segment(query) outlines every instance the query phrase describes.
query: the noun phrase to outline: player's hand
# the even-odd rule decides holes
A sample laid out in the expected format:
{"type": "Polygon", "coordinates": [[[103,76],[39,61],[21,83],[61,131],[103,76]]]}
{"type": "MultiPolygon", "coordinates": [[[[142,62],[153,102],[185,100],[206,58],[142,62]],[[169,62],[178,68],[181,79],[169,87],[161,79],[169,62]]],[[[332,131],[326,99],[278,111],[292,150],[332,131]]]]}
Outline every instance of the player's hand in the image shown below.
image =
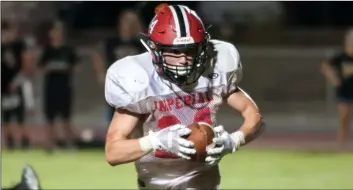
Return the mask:
{"type": "Polygon", "coordinates": [[[191,132],[191,130],[185,126],[180,124],[178,124],[163,129],[157,132],[150,131],[149,134],[152,144],[154,150],[163,150],[177,155],[182,158],[187,159],[191,159],[190,156],[191,155],[196,153],[193,142],[189,141],[184,137],[187,137],[191,132]]]}
{"type": "Polygon", "coordinates": [[[215,136],[216,137],[212,140],[215,144],[215,146],[211,148],[207,148],[207,153],[208,155],[205,160],[207,164],[217,164],[221,159],[221,158],[227,154],[237,151],[241,144],[244,143],[244,136],[241,132],[237,132],[230,134],[225,130],[223,126],[218,126],[214,128],[215,136]]]}

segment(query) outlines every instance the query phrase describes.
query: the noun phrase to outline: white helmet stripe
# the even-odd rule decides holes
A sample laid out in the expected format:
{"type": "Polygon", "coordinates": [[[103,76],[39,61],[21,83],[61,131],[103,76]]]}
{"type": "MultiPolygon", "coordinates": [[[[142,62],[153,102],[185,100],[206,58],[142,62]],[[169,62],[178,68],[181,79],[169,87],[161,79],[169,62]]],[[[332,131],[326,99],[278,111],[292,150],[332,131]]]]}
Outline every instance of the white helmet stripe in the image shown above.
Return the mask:
{"type": "Polygon", "coordinates": [[[173,15],[173,17],[176,29],[178,39],[180,36],[181,38],[180,26],[178,17],[175,10],[173,6],[168,6],[170,9],[173,15]]]}

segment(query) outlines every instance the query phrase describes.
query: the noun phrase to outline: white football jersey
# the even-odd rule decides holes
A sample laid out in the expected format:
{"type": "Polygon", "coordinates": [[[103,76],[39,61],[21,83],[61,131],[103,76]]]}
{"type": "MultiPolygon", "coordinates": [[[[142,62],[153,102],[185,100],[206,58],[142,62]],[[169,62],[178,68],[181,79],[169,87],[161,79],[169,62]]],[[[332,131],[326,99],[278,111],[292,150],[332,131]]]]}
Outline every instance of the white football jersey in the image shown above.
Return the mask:
{"type": "MultiPolygon", "coordinates": [[[[213,126],[217,126],[216,119],[216,113],[224,98],[235,91],[242,77],[242,67],[237,49],[231,44],[227,42],[216,40],[211,40],[210,43],[208,65],[206,70],[195,85],[181,88],[158,75],[152,62],[152,57],[148,52],[134,56],[129,56],[115,62],[107,71],[105,87],[105,96],[106,100],[111,106],[128,110],[137,113],[147,115],[147,118],[143,125],[143,131],[145,135],[150,130],[157,131],[166,127],[179,123],[186,125],[196,122],[207,122],[213,126]]],[[[164,188],[179,187],[185,177],[190,181],[190,175],[199,173],[201,171],[210,173],[215,181],[209,182],[215,185],[219,183],[218,166],[208,167],[203,164],[191,162],[170,154],[163,151],[156,151],[145,156],[136,162],[137,170],[140,178],[151,187],[157,188],[156,183],[164,188]],[[177,182],[171,183],[170,180],[178,178],[177,182]]]]}

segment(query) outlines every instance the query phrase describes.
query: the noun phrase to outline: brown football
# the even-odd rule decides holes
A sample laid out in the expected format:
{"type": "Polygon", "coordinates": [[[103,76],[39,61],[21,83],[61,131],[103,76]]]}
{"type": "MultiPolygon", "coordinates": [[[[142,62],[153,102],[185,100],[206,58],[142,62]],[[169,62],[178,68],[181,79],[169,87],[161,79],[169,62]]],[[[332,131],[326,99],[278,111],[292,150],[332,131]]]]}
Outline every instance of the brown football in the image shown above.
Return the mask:
{"type": "Polygon", "coordinates": [[[198,122],[200,123],[195,123],[191,124],[188,126],[191,130],[191,134],[189,135],[187,139],[193,142],[196,150],[195,154],[191,156],[192,160],[193,161],[200,162],[204,162],[205,159],[207,154],[206,149],[207,146],[212,146],[213,144],[213,139],[215,135],[212,128],[207,124],[206,123],[198,122]]]}

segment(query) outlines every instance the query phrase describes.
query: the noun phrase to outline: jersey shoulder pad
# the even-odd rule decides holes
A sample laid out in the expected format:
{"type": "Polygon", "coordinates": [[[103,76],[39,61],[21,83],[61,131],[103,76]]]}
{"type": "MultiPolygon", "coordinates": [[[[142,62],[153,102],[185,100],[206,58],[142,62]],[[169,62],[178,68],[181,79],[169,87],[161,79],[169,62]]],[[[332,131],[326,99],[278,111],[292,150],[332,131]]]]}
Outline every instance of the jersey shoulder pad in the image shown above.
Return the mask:
{"type": "Polygon", "coordinates": [[[231,43],[219,40],[211,40],[211,44],[212,42],[215,50],[216,50],[217,54],[217,59],[215,67],[218,71],[225,75],[229,83],[239,83],[242,78],[242,66],[239,53],[235,46],[231,43]]]}
{"type": "Polygon", "coordinates": [[[108,104],[114,107],[127,109],[130,111],[138,113],[142,112],[137,104],[143,99],[147,98],[147,94],[148,88],[150,81],[150,73],[148,68],[144,67],[143,63],[141,63],[141,57],[146,55],[141,54],[134,56],[129,56],[119,60],[112,64],[107,71],[105,85],[105,98],[108,104]]]}

